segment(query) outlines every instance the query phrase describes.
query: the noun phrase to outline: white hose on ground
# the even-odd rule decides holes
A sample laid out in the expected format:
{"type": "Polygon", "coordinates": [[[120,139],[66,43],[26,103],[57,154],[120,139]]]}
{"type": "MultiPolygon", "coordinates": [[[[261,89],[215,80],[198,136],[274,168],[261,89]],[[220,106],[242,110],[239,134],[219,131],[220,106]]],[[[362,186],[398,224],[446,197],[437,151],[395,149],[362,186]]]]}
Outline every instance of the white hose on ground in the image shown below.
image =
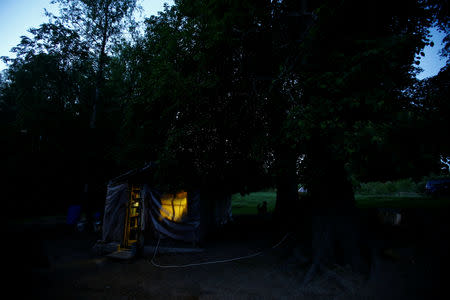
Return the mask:
{"type": "MultiPolygon", "coordinates": [[[[157,253],[160,241],[158,238],[158,242],[153,256],[150,262],[153,266],[161,268],[179,268],[197,266],[212,264],[225,263],[240,260],[258,256],[262,254],[263,252],[264,251],[260,251],[256,253],[245,256],[228,259],[212,261],[207,262],[195,263],[188,264],[182,265],[161,265],[155,262],[155,258],[157,253]]],[[[285,235],[278,243],[271,247],[273,249],[277,247],[286,239],[289,234],[290,233],[286,233],[285,235]]]]}

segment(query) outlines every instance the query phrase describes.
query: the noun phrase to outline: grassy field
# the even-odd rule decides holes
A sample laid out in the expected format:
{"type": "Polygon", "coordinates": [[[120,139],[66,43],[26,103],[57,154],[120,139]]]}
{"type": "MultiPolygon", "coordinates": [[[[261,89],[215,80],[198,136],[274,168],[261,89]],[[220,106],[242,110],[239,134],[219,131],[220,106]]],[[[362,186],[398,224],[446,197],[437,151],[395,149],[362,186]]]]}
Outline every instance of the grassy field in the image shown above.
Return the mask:
{"type": "MultiPolygon", "coordinates": [[[[357,206],[361,208],[381,207],[386,208],[412,208],[416,207],[431,208],[446,207],[450,206],[450,198],[437,198],[427,197],[420,194],[412,193],[402,193],[394,195],[355,195],[357,206]]],[[[242,196],[239,194],[234,194],[232,197],[232,211],[234,215],[245,214],[257,214],[257,205],[265,201],[267,201],[268,211],[272,212],[275,206],[276,198],[276,192],[272,191],[273,192],[257,192],[242,196]]]]}
{"type": "Polygon", "coordinates": [[[269,212],[272,212],[275,206],[276,198],[276,192],[256,192],[243,196],[236,194],[232,195],[232,211],[233,215],[246,214],[257,214],[257,205],[262,203],[263,201],[267,201],[267,208],[269,212]]]}

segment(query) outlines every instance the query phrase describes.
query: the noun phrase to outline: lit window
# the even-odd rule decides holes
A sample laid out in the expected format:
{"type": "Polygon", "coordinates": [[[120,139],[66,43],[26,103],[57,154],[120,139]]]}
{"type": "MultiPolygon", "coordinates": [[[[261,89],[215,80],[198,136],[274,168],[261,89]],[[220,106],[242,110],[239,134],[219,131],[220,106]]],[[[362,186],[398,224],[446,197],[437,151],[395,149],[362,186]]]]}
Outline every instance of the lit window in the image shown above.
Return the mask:
{"type": "Polygon", "coordinates": [[[182,191],[175,194],[171,194],[167,193],[161,196],[161,204],[160,215],[164,218],[177,222],[182,221],[184,217],[187,213],[187,192],[182,191]]]}

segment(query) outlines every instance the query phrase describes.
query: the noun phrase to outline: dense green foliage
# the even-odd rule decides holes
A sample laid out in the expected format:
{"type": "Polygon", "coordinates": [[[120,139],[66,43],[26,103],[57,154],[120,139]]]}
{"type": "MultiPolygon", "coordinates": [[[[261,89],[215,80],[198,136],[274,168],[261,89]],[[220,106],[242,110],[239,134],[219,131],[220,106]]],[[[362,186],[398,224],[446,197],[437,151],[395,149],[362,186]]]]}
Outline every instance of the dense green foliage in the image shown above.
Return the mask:
{"type": "Polygon", "coordinates": [[[179,0],[159,14],[146,19],[143,35],[136,30],[132,16],[137,1],[75,1],[57,0],[61,7],[60,16],[51,16],[50,22],[30,31],[31,37],[24,37],[14,51],[17,55],[1,78],[0,106],[0,129],[2,134],[4,166],[15,190],[25,182],[33,182],[33,187],[22,198],[47,201],[46,207],[61,206],[78,201],[86,183],[93,187],[88,196],[101,207],[103,199],[101,194],[108,179],[124,171],[150,161],[158,162],[153,181],[165,188],[204,188],[242,194],[268,187],[277,187],[276,211],[287,213],[291,203],[297,201],[297,184],[304,183],[319,205],[331,205],[329,191],[344,195],[336,199],[353,199],[350,178],[365,181],[411,177],[415,180],[430,172],[439,170],[438,159],[440,155],[449,156],[449,142],[441,137],[448,131],[448,67],[432,79],[420,82],[415,79],[417,58],[428,41],[428,27],[435,24],[448,33],[448,18],[443,1],[380,1],[372,3],[370,8],[359,1],[333,1],[179,0]],[[74,191],[62,201],[54,189],[74,191]]]}
{"type": "Polygon", "coordinates": [[[394,181],[380,182],[375,182],[361,183],[355,192],[362,195],[390,195],[402,193],[412,193],[423,192],[424,188],[420,184],[415,183],[411,178],[403,179],[394,181]]]}

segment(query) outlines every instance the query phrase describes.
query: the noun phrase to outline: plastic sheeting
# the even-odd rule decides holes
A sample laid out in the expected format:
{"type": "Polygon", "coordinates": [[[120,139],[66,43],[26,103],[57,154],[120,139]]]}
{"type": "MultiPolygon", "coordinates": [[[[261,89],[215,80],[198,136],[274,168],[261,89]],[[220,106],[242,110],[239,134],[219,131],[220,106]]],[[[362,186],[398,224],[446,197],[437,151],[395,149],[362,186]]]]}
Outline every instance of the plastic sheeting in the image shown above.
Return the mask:
{"type": "Polygon", "coordinates": [[[67,224],[71,225],[75,225],[79,220],[81,215],[81,206],[79,205],[71,205],[68,210],[67,219],[67,224]]]}
{"type": "MultiPolygon", "coordinates": [[[[187,210],[181,217],[176,219],[168,217],[173,215],[174,212],[166,211],[171,208],[162,204],[162,198],[163,194],[155,190],[151,189],[148,185],[144,185],[143,192],[143,197],[146,204],[146,213],[152,225],[152,228],[161,235],[178,240],[189,242],[198,241],[199,239],[200,217],[200,197],[199,193],[188,193],[187,200],[187,210]]],[[[178,209],[174,206],[173,210],[178,209]]],[[[175,197],[172,201],[176,201],[175,197]]]]}
{"type": "Polygon", "coordinates": [[[104,213],[103,226],[102,239],[105,241],[111,241],[122,242],[123,237],[124,233],[124,229],[126,213],[127,206],[129,198],[128,187],[128,183],[116,185],[108,185],[107,190],[107,194],[105,204],[105,209],[104,213]]]}
{"type": "MultiPolygon", "coordinates": [[[[182,196],[172,198],[152,188],[148,184],[143,184],[141,192],[142,203],[141,222],[141,229],[145,232],[153,231],[162,237],[168,237],[177,240],[188,242],[197,242],[202,239],[204,235],[213,228],[222,226],[231,220],[231,197],[216,196],[214,199],[207,199],[200,196],[200,192],[187,192],[187,199],[182,196]],[[174,201],[169,206],[170,201],[174,201]]],[[[129,199],[128,183],[124,183],[116,185],[112,184],[108,185],[103,224],[103,241],[110,241],[122,242],[124,231],[126,215],[126,210],[129,199]]]]}
{"type": "Polygon", "coordinates": [[[215,225],[218,226],[222,226],[228,223],[228,222],[232,220],[231,198],[231,196],[226,196],[219,199],[215,199],[215,210],[214,214],[215,218],[215,225]]]}

